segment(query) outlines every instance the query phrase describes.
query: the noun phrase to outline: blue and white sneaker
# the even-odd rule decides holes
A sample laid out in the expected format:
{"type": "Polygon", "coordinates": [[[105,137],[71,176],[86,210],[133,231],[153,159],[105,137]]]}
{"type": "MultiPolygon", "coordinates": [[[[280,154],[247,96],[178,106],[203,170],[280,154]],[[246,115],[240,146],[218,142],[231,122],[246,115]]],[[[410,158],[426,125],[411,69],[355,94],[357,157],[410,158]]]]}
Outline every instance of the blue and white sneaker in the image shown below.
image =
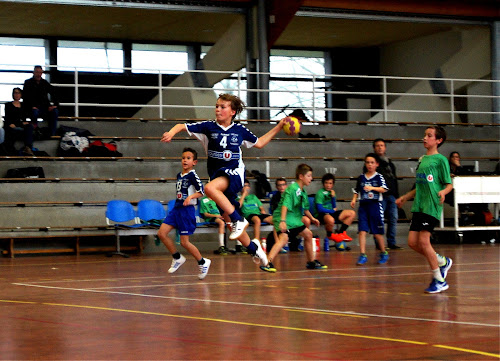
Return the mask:
{"type": "Polygon", "coordinates": [[[440,269],[441,274],[444,279],[446,279],[447,274],[453,263],[452,259],[447,257],[445,257],[446,261],[446,264],[442,266],[439,267],[440,269]]]}
{"type": "Polygon", "coordinates": [[[367,263],[367,256],[365,254],[361,254],[358,259],[358,260],[356,264],[359,265],[363,265],[367,263]]]}
{"type": "Polygon", "coordinates": [[[389,259],[389,255],[387,251],[383,252],[380,253],[380,257],[378,263],[379,264],[383,264],[387,263],[388,259],[389,259]]]}
{"type": "Polygon", "coordinates": [[[433,279],[428,288],[426,289],[425,290],[426,293],[439,293],[448,289],[450,287],[449,286],[446,282],[446,281],[441,282],[433,278],[433,279]]]}
{"type": "Polygon", "coordinates": [[[168,271],[168,273],[173,273],[179,269],[186,261],[186,258],[182,255],[181,254],[179,259],[173,259],[171,265],[171,266],[168,271]]]}
{"type": "Polygon", "coordinates": [[[206,258],[205,257],[205,262],[203,265],[199,265],[199,271],[198,278],[201,280],[205,278],[208,273],[211,264],[211,260],[206,258]]]}

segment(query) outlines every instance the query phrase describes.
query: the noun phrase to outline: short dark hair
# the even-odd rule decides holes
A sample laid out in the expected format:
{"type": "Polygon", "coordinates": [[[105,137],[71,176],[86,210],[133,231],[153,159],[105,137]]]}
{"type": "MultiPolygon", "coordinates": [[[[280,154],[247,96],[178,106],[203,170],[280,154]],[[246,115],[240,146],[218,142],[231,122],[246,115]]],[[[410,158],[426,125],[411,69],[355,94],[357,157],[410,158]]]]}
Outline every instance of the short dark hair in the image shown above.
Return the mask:
{"type": "Polygon", "coordinates": [[[287,181],[285,177],[279,177],[281,178],[277,178],[275,182],[276,187],[278,186],[278,182],[283,182],[287,183],[287,181]]]}
{"type": "Polygon", "coordinates": [[[382,138],[376,138],[372,143],[372,147],[375,147],[376,143],[381,141],[385,144],[386,143],[384,139],[382,138]]]}
{"type": "Polygon", "coordinates": [[[366,154],[364,158],[365,161],[366,159],[366,158],[370,157],[374,158],[377,163],[380,163],[380,159],[378,155],[372,152],[367,154],[366,154]]]}
{"type": "Polygon", "coordinates": [[[13,96],[15,91],[18,90],[21,94],[22,96],[22,89],[18,87],[14,87],[16,88],[13,88],[12,95],[13,96]]]}
{"type": "Polygon", "coordinates": [[[188,147],[185,147],[182,152],[183,153],[187,152],[191,152],[193,155],[193,159],[196,160],[197,160],[198,154],[197,156],[197,151],[192,148],[188,147]]]}
{"type": "Polygon", "coordinates": [[[436,139],[442,139],[442,141],[439,145],[438,143],[438,148],[446,142],[447,136],[445,129],[441,126],[437,125],[432,125],[430,126],[429,126],[425,129],[434,129],[435,131],[435,135],[436,139]]]}
{"type": "Polygon", "coordinates": [[[331,173],[327,173],[323,175],[322,180],[322,184],[323,184],[328,180],[333,180],[334,184],[335,182],[335,176],[331,173]]]}

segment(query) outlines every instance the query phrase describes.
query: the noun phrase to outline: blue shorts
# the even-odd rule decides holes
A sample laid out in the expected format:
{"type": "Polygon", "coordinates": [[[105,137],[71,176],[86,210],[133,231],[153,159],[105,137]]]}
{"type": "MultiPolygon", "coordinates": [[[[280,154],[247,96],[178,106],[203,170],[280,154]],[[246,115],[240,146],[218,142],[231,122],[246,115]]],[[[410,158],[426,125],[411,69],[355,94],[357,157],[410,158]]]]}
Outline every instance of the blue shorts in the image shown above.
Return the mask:
{"type": "Polygon", "coordinates": [[[174,207],[168,214],[164,220],[163,223],[173,226],[174,228],[178,230],[180,235],[190,235],[194,233],[196,228],[196,219],[195,208],[192,204],[188,206],[174,207]]]}
{"type": "MultiPolygon", "coordinates": [[[[236,200],[243,187],[245,175],[245,168],[238,168],[234,169],[230,168],[221,168],[216,171],[212,179],[222,176],[228,178],[229,182],[228,188],[223,192],[230,202],[234,205],[237,210],[239,210],[240,206],[236,200]]],[[[222,212],[219,207],[222,215],[222,212]]]]}
{"type": "Polygon", "coordinates": [[[384,215],[382,202],[376,201],[371,201],[369,200],[360,202],[360,205],[358,211],[358,232],[364,231],[373,234],[384,234],[384,220],[383,215],[384,215]]]}

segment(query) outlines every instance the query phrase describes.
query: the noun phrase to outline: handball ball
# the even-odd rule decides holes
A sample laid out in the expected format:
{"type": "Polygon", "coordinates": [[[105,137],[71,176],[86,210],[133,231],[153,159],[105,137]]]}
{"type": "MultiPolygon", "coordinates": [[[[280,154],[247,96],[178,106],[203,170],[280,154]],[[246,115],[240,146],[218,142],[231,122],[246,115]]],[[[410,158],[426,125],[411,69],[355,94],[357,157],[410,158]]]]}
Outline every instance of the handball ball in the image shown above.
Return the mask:
{"type": "Polygon", "coordinates": [[[295,117],[290,117],[290,116],[285,118],[285,122],[283,128],[284,132],[288,135],[290,136],[292,135],[296,135],[300,132],[301,128],[301,124],[299,120],[295,117]]]}

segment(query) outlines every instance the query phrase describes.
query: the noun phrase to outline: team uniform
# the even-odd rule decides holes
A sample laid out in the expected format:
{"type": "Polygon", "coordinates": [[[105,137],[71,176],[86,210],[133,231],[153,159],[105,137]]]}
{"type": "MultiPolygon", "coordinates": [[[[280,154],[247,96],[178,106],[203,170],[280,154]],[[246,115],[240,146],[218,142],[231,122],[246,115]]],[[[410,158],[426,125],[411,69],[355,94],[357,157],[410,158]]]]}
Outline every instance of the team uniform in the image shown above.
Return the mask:
{"type": "MultiPolygon", "coordinates": [[[[262,207],[262,203],[258,197],[254,194],[248,194],[244,199],[241,208],[241,212],[243,216],[250,222],[253,216],[257,216],[262,220],[270,215],[268,214],[262,214],[260,208],[262,207]]],[[[240,197],[237,198],[238,202],[241,197],[240,197]]]]}
{"type": "Polygon", "coordinates": [[[334,219],[336,223],[339,222],[339,218],[341,211],[336,211],[336,197],[332,197],[331,192],[323,188],[317,192],[315,196],[315,204],[317,212],[316,211],[315,217],[318,218],[324,225],[324,216],[329,213],[334,219]]]}
{"type": "MultiPolygon", "coordinates": [[[[199,200],[200,205],[199,206],[201,216],[205,213],[214,214],[220,214],[219,210],[215,202],[206,196],[204,196],[199,200]]],[[[210,222],[215,222],[215,217],[204,217],[205,221],[210,222]]]]}
{"type": "Polygon", "coordinates": [[[176,193],[176,201],[174,207],[174,209],[169,212],[163,223],[170,225],[177,229],[181,235],[189,235],[193,234],[196,228],[196,218],[195,211],[196,199],[192,199],[187,207],[183,205],[184,200],[189,196],[197,192],[204,194],[203,185],[195,170],[193,169],[184,174],[180,173],[177,174],[176,193]]]}
{"type": "Polygon", "coordinates": [[[237,196],[243,187],[244,182],[245,168],[242,158],[241,145],[249,148],[253,147],[258,141],[258,137],[241,124],[233,123],[227,127],[222,126],[213,120],[209,120],[192,124],[185,124],[187,131],[190,136],[195,136],[202,144],[207,154],[207,167],[209,176],[211,180],[221,176],[229,178],[229,186],[223,194],[228,198],[238,210],[239,206],[236,200],[237,196]]]}
{"type": "Polygon", "coordinates": [[[432,231],[438,223],[442,213],[443,207],[437,194],[446,187],[446,184],[451,184],[451,179],[449,166],[447,158],[441,154],[436,154],[432,155],[425,155],[420,158],[416,171],[416,195],[411,210],[413,214],[412,220],[410,226],[410,231],[419,231],[423,230],[432,231]]]}
{"type": "Polygon", "coordinates": [[[303,210],[309,210],[309,202],[307,193],[299,187],[298,183],[295,182],[286,188],[282,195],[278,206],[273,213],[273,221],[274,227],[278,234],[280,234],[281,209],[283,205],[287,208],[286,223],[289,234],[289,238],[294,238],[306,228],[302,221],[303,210]]]}
{"type": "Polygon", "coordinates": [[[376,171],[375,174],[369,178],[368,178],[363,174],[359,176],[357,182],[355,190],[359,198],[358,221],[358,232],[364,231],[374,234],[384,234],[384,213],[382,204],[383,194],[375,191],[365,191],[364,186],[380,187],[388,189],[383,176],[376,171]]]}

